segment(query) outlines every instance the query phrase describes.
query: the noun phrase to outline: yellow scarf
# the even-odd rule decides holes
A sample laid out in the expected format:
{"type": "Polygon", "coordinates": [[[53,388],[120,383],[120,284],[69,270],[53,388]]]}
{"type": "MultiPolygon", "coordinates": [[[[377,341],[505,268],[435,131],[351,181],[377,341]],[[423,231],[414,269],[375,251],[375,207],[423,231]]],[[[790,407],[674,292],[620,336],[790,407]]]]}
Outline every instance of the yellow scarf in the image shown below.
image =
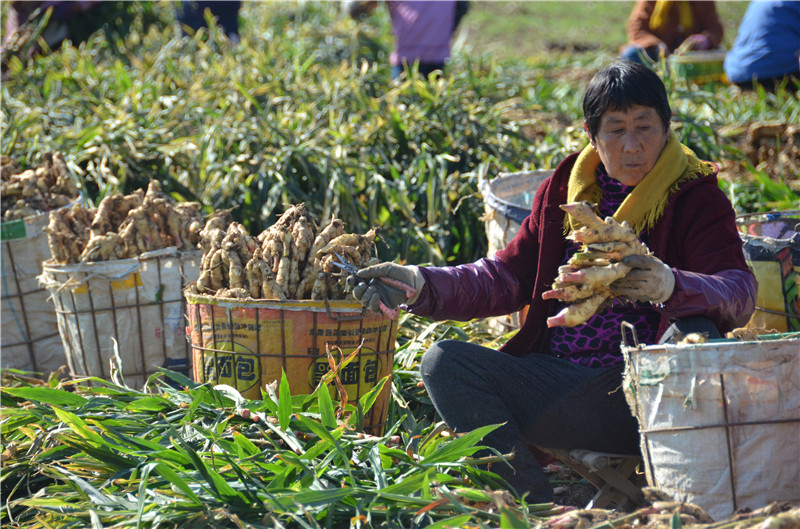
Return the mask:
{"type": "MultiPolygon", "coordinates": [[[[645,228],[652,228],[663,214],[670,195],[679,188],[682,183],[713,173],[715,169],[714,164],[700,160],[689,148],[681,144],[677,137],[673,132],[652,169],[623,201],[613,216],[618,222],[627,221],[638,235],[645,228]]],[[[588,144],[579,155],[569,177],[566,202],[585,201],[598,204],[602,196],[602,191],[596,182],[596,170],[600,163],[600,157],[593,145],[588,144]]],[[[564,217],[566,234],[581,226],[568,215],[564,217]]]]}
{"type": "Polygon", "coordinates": [[[679,24],[687,31],[692,27],[694,22],[691,7],[687,1],[664,0],[657,0],[649,22],[650,29],[656,31],[665,26],[669,17],[669,13],[673,6],[677,6],[679,10],[679,24]]]}

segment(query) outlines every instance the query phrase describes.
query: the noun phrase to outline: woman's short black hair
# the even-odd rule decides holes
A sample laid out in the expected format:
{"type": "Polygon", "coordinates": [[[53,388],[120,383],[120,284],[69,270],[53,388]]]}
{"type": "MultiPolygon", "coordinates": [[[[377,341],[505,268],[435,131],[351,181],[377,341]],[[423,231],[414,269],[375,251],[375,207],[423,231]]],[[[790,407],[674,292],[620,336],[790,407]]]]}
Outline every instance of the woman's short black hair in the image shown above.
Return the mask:
{"type": "Polygon", "coordinates": [[[669,127],[671,112],[664,84],[655,72],[647,66],[629,60],[621,60],[599,71],[589,83],[583,102],[584,119],[590,136],[593,140],[598,131],[602,115],[608,110],[626,110],[634,105],[639,105],[655,108],[663,123],[666,130],[669,127]]]}

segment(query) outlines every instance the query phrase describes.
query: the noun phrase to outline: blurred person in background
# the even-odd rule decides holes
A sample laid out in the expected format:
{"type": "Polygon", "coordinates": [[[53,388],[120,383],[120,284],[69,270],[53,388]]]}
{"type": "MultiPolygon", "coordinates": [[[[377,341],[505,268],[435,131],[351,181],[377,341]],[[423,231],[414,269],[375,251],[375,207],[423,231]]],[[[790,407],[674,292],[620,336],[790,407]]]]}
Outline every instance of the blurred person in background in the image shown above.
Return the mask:
{"type": "MultiPolygon", "coordinates": [[[[12,56],[24,62],[37,55],[59,47],[65,42],[76,44],[88,41],[101,29],[105,38],[123,38],[132,31],[146,31],[150,25],[159,23],[160,19],[150,2],[96,1],[18,1],[10,2],[0,54],[0,61],[4,67],[12,56]]],[[[7,75],[7,70],[3,67],[3,75],[7,75]]]]}
{"type": "Polygon", "coordinates": [[[88,38],[89,34],[100,27],[96,20],[83,16],[102,2],[96,1],[14,1],[10,3],[10,8],[5,24],[2,49],[5,60],[6,51],[14,51],[10,48],[25,48],[23,55],[28,58],[42,51],[37,42],[39,35],[50,49],[59,45],[63,40],[68,39],[78,41],[88,38]],[[52,9],[49,20],[42,30],[40,35],[34,34],[35,26],[50,9],[52,9]]]}
{"type": "MultiPolygon", "coordinates": [[[[433,71],[443,71],[445,64],[451,53],[450,40],[460,21],[469,8],[469,1],[439,0],[435,1],[385,1],[390,15],[395,43],[389,57],[393,78],[398,77],[404,70],[408,71],[416,64],[420,75],[427,77],[433,71]]],[[[343,9],[353,18],[358,20],[372,13],[378,5],[378,1],[362,1],[344,0],[343,9]]]]}
{"type": "Polygon", "coordinates": [[[656,61],[673,53],[691,51],[702,51],[718,48],[723,40],[723,28],[713,1],[643,1],[639,0],[635,4],[627,25],[628,44],[621,49],[622,58],[642,63],[647,60],[656,61]]]}
{"type": "Polygon", "coordinates": [[[242,3],[242,1],[180,1],[178,12],[178,19],[182,26],[187,27],[194,31],[207,26],[206,17],[206,10],[215,19],[217,24],[231,42],[235,44],[240,43],[238,18],[242,3]]]}
{"type": "Polygon", "coordinates": [[[730,82],[746,89],[759,85],[763,86],[768,90],[773,90],[776,84],[784,82],[800,81],[800,1],[780,1],[760,0],[750,2],[739,28],[734,44],[726,56],[724,64],[725,73],[730,82]]]}

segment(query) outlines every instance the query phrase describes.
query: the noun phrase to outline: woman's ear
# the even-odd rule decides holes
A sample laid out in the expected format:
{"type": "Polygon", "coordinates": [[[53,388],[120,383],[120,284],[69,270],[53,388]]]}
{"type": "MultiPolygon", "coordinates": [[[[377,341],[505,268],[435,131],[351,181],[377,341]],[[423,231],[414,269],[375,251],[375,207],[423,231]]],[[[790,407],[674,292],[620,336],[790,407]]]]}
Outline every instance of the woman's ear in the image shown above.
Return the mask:
{"type": "Polygon", "coordinates": [[[583,123],[583,127],[588,136],[589,136],[590,142],[593,146],[595,146],[595,142],[590,132],[587,124],[585,120],[583,123]]]}

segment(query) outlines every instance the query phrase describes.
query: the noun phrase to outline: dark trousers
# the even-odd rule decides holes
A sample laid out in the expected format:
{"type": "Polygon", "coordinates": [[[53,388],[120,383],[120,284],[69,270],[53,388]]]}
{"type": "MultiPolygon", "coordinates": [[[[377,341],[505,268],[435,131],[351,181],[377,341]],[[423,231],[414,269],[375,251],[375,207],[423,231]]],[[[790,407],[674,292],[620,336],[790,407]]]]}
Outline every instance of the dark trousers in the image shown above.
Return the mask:
{"type": "MultiPolygon", "coordinates": [[[[418,74],[426,79],[430,73],[437,70],[444,71],[444,63],[418,63],[418,74]]],[[[399,77],[404,71],[404,65],[396,65],[392,67],[392,78],[395,79],[399,77]]],[[[412,67],[409,65],[406,70],[410,75],[412,67]]]]}
{"type": "MultiPolygon", "coordinates": [[[[482,444],[505,454],[514,453],[509,465],[495,462],[490,469],[505,479],[519,494],[528,493],[527,501],[533,503],[553,501],[552,487],[530,447],[573,449],[577,448],[621,454],[639,454],[638,425],[627,404],[621,387],[623,367],[597,369],[583,366],[545,354],[533,354],[523,357],[516,357],[493,349],[454,340],[444,340],[432,346],[423,357],[420,369],[423,381],[438,413],[455,432],[464,432],[490,424],[503,424],[485,437],[482,444]]],[[[708,332],[711,339],[720,335],[706,318],[697,318],[677,332],[668,331],[674,338],[693,332],[708,332]]]]}
{"type": "Polygon", "coordinates": [[[196,31],[200,28],[207,26],[205,18],[205,11],[207,8],[216,19],[218,25],[228,38],[237,42],[239,29],[238,20],[238,15],[242,2],[238,0],[236,1],[187,1],[181,2],[178,18],[181,23],[186,25],[196,31]]]}

